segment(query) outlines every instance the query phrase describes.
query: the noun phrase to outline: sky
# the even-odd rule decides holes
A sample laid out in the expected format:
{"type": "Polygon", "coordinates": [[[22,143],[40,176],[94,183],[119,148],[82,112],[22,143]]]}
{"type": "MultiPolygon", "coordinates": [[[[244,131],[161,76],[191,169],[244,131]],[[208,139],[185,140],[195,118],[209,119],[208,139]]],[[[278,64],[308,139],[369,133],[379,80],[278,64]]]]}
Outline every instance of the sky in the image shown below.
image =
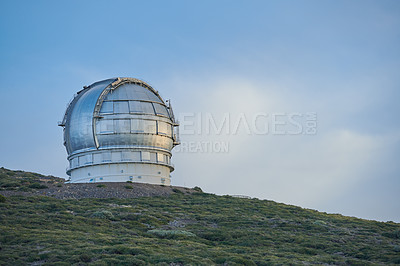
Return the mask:
{"type": "Polygon", "coordinates": [[[291,204],[320,211],[383,221],[400,221],[400,74],[400,1],[316,1],[241,1],[34,1],[2,0],[0,4],[0,72],[2,101],[0,105],[0,166],[67,178],[65,170],[68,164],[62,138],[62,129],[56,125],[62,118],[68,102],[83,86],[112,77],[132,77],[142,79],[158,90],[164,99],[170,99],[176,116],[180,122],[180,145],[172,152],[175,170],[172,174],[172,185],[192,187],[198,186],[207,192],[223,195],[244,195],[291,204]]]}

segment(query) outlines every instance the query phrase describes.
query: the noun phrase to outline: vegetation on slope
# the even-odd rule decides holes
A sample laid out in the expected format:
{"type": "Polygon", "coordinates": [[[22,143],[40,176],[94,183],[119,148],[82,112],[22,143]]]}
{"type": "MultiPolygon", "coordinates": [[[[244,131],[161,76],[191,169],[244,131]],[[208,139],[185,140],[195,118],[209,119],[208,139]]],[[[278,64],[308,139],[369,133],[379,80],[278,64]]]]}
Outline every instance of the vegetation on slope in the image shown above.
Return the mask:
{"type": "Polygon", "coordinates": [[[47,188],[46,184],[63,184],[65,180],[64,179],[52,176],[46,176],[36,173],[27,172],[21,171],[14,171],[0,167],[0,190],[14,190],[26,192],[35,189],[43,189],[47,188]]]}
{"type": "Polygon", "coordinates": [[[282,264],[350,264],[355,265],[400,264],[400,225],[392,222],[383,223],[324,213],[265,200],[236,198],[228,196],[217,196],[200,192],[187,194],[178,189],[168,197],[145,197],[130,199],[72,199],[64,200],[41,196],[11,196],[0,202],[0,263],[6,265],[14,264],[81,265],[85,264],[98,265],[192,264],[259,265],[282,264]]]}
{"type": "Polygon", "coordinates": [[[27,196],[34,196],[39,195],[52,197],[60,199],[104,198],[134,198],[146,196],[168,196],[174,193],[181,192],[185,194],[190,194],[199,190],[194,189],[179,187],[160,186],[141,183],[118,183],[114,182],[110,183],[94,183],[80,184],[64,183],[64,179],[32,173],[20,171],[12,171],[4,168],[0,168],[0,193],[6,196],[12,196],[16,195],[27,196]]]}

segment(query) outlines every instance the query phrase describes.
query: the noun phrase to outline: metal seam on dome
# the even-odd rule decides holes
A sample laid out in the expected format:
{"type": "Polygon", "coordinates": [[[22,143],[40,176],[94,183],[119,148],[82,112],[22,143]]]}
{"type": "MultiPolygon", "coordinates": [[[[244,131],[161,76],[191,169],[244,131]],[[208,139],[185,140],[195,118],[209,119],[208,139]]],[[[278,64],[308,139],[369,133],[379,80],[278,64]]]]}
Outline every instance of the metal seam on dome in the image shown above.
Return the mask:
{"type": "Polygon", "coordinates": [[[96,119],[100,118],[99,117],[100,110],[105,98],[108,94],[111,88],[113,83],[111,83],[103,90],[96,102],[93,114],[92,124],[93,136],[96,149],[100,148],[99,147],[99,144],[96,132],[96,119]]]}
{"type": "MultiPolygon", "coordinates": [[[[116,146],[118,147],[111,147],[120,151],[133,150],[141,151],[142,150],[157,152],[165,153],[170,156],[172,156],[172,154],[170,150],[156,147],[145,146],[127,147],[122,147],[116,146]]],[[[106,151],[110,149],[110,147],[106,147],[108,148],[102,148],[95,150],[86,150],[76,151],[71,154],[67,157],[68,160],[79,156],[82,154],[89,153],[93,153],[91,154],[101,151],[106,151]]]]}

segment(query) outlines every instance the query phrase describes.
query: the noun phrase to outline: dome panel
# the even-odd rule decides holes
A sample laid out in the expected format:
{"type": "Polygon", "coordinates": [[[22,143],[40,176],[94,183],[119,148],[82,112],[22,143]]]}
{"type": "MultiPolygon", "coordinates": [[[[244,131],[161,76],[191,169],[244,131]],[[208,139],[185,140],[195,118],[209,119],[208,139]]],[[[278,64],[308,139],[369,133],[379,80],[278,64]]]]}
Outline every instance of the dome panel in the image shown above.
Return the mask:
{"type": "Polygon", "coordinates": [[[129,103],[126,99],[126,101],[114,101],[113,104],[114,114],[129,114],[129,103]]]}
{"type": "Polygon", "coordinates": [[[154,115],[155,113],[153,106],[153,104],[149,102],[135,101],[129,101],[129,108],[131,113],[137,113],[150,114],[154,115]]]}
{"type": "Polygon", "coordinates": [[[100,113],[103,114],[109,114],[114,112],[114,103],[111,101],[104,101],[101,108],[100,113]]]}
{"type": "Polygon", "coordinates": [[[120,86],[108,94],[105,100],[128,100],[149,101],[163,103],[161,99],[154,93],[148,89],[136,84],[128,83],[120,86]]]}
{"type": "Polygon", "coordinates": [[[92,123],[93,119],[93,114],[96,103],[100,95],[103,91],[113,80],[106,80],[102,82],[95,83],[95,85],[82,91],[78,95],[71,104],[70,113],[67,117],[67,124],[65,128],[67,137],[66,141],[69,147],[69,152],[71,153],[78,150],[90,148],[95,148],[94,136],[92,131],[93,125],[92,123]]]}

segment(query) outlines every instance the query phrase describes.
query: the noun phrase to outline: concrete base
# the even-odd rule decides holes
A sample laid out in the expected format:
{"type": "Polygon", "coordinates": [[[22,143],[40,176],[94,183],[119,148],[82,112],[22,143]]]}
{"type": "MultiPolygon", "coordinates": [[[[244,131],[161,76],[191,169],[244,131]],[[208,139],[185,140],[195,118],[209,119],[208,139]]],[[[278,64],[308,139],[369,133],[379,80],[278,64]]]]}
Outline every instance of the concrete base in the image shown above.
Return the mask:
{"type": "Polygon", "coordinates": [[[85,166],[71,170],[71,176],[70,183],[89,183],[112,182],[125,182],[130,181],[135,182],[169,186],[171,182],[170,177],[170,168],[166,166],[153,164],[144,164],[122,163],[114,163],[112,164],[106,164],[85,166]]]}

